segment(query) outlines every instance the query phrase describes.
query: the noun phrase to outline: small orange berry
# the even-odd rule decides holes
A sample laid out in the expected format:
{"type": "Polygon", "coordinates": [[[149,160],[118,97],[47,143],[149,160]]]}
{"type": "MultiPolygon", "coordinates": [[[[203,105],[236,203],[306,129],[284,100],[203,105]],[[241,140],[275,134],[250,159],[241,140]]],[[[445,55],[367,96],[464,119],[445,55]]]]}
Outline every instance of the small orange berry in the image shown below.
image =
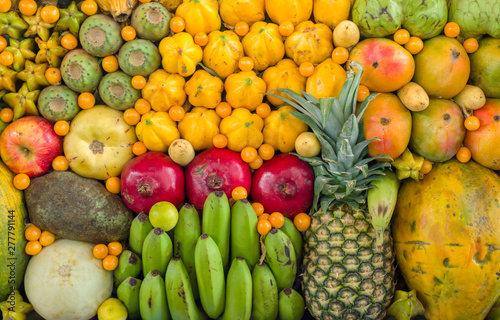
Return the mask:
{"type": "Polygon", "coordinates": [[[130,41],[135,39],[136,37],[136,29],[131,26],[124,26],[121,31],[121,35],[124,41],[130,41]]]}
{"type": "Polygon", "coordinates": [[[18,9],[20,13],[26,16],[30,16],[34,15],[37,11],[38,6],[35,0],[20,0],[18,4],[18,9]]]}
{"type": "Polygon", "coordinates": [[[263,159],[258,154],[256,158],[254,161],[253,161],[249,163],[250,168],[255,170],[259,169],[262,165],[263,163],[263,159]]]}
{"type": "Polygon", "coordinates": [[[69,162],[67,158],[63,155],[59,155],[61,156],[57,156],[52,162],[52,168],[56,171],[64,171],[68,170],[69,166],[69,162]]]}
{"type": "Polygon", "coordinates": [[[139,114],[143,115],[150,111],[151,110],[151,106],[149,102],[145,99],[144,98],[140,98],[135,102],[134,107],[139,113],[139,114]]]}
{"type": "Polygon", "coordinates": [[[412,36],[404,46],[406,50],[407,50],[413,55],[415,55],[419,53],[423,48],[424,44],[422,40],[418,37],[412,36]]]}
{"type": "Polygon", "coordinates": [[[51,245],[55,240],[55,235],[52,233],[48,231],[43,231],[41,234],[39,241],[41,245],[45,247],[51,245]]]}
{"type": "Polygon", "coordinates": [[[138,156],[143,154],[147,152],[147,149],[144,143],[140,141],[138,141],[134,143],[132,147],[132,152],[133,150],[134,155],[138,156]]]}
{"type": "Polygon", "coordinates": [[[299,73],[304,77],[308,77],[312,75],[314,73],[315,69],[314,65],[310,62],[307,61],[300,64],[299,69],[299,73]]]}
{"type": "Polygon", "coordinates": [[[170,117],[173,121],[180,121],[184,118],[185,114],[185,109],[181,106],[180,106],[176,105],[178,106],[173,106],[169,108],[168,112],[170,117]]]}
{"type": "Polygon", "coordinates": [[[273,146],[269,144],[265,143],[259,147],[258,153],[260,157],[264,160],[270,160],[274,157],[275,153],[275,150],[273,146]]]}
{"type": "Polygon", "coordinates": [[[475,131],[479,129],[480,125],[480,119],[475,116],[469,116],[465,119],[464,124],[465,128],[469,131],[475,131]]]}
{"type": "Polygon", "coordinates": [[[244,162],[249,163],[255,161],[258,155],[258,154],[257,150],[253,147],[247,146],[241,150],[241,157],[244,162]]]}
{"type": "Polygon", "coordinates": [[[231,195],[234,200],[240,200],[244,198],[247,198],[248,194],[247,190],[243,187],[239,186],[240,187],[235,187],[232,191],[231,195]]]}
{"type": "Polygon", "coordinates": [[[179,16],[175,16],[177,17],[173,17],[170,21],[170,28],[172,32],[177,33],[184,31],[185,26],[185,22],[183,18],[179,16]]]}
{"type": "Polygon", "coordinates": [[[228,142],[227,138],[225,135],[221,134],[218,134],[213,137],[213,141],[214,147],[221,149],[226,147],[228,142]]]}
{"type": "Polygon", "coordinates": [[[268,219],[272,226],[276,228],[280,228],[284,225],[285,219],[282,213],[278,212],[273,212],[269,217],[268,219]]]}
{"type": "Polygon", "coordinates": [[[123,249],[122,244],[119,242],[110,242],[108,245],[108,249],[109,255],[113,255],[116,256],[120,255],[123,249]]]}
{"type": "Polygon", "coordinates": [[[95,98],[93,94],[89,92],[84,92],[80,94],[78,98],[78,104],[80,108],[84,109],[88,109],[92,108],[95,104],[95,98]]]}
{"type": "Polygon", "coordinates": [[[103,260],[103,266],[105,270],[111,271],[116,269],[118,265],[119,260],[117,256],[111,255],[107,255],[103,260]]]}
{"type": "Polygon", "coordinates": [[[294,28],[295,28],[292,22],[288,21],[286,21],[279,24],[279,31],[282,36],[289,36],[294,32],[294,28]]]}
{"type": "Polygon", "coordinates": [[[265,118],[271,113],[271,107],[266,103],[261,103],[256,109],[256,114],[260,117],[264,119],[265,118]]]}
{"type": "Polygon", "coordinates": [[[62,37],[61,40],[61,46],[66,49],[70,50],[75,49],[78,45],[78,41],[76,37],[72,34],[70,33],[68,33],[62,37]]]}
{"type": "Polygon", "coordinates": [[[53,85],[57,84],[62,81],[62,77],[61,74],[60,69],[52,67],[49,67],[45,72],[45,77],[48,83],[52,85],[53,85]]]}
{"type": "Polygon", "coordinates": [[[141,119],[141,116],[138,111],[134,108],[130,108],[126,110],[125,110],[123,114],[123,118],[126,123],[132,126],[133,126],[139,123],[141,119]]]}
{"type": "Polygon", "coordinates": [[[433,166],[431,162],[427,159],[425,159],[421,168],[419,172],[423,174],[427,174],[431,171],[433,166]]]}
{"type": "Polygon", "coordinates": [[[259,222],[258,220],[257,231],[260,235],[267,235],[272,228],[272,224],[267,220],[260,220],[259,222]]]}
{"type": "Polygon", "coordinates": [[[348,60],[349,56],[349,51],[344,47],[337,47],[333,50],[332,55],[332,61],[340,65],[345,63],[348,60]]]}
{"type": "Polygon", "coordinates": [[[460,32],[460,28],[459,25],[455,22],[449,22],[445,25],[444,30],[444,34],[448,37],[449,37],[453,38],[458,36],[460,32]]]}
{"type": "Polygon", "coordinates": [[[47,23],[54,23],[58,21],[60,16],[60,14],[59,10],[56,6],[52,5],[48,5],[44,7],[43,7],[40,14],[41,19],[47,23]]]}
{"type": "Polygon", "coordinates": [[[105,181],[106,188],[108,191],[114,194],[119,194],[121,190],[121,182],[120,178],[116,177],[110,177],[105,181]]]}
{"type": "Polygon", "coordinates": [[[8,12],[11,8],[12,4],[11,0],[0,0],[0,13],[4,13],[8,12]]]}
{"type": "Polygon", "coordinates": [[[311,223],[311,219],[309,215],[305,213],[300,213],[296,215],[293,220],[295,227],[301,232],[303,232],[309,229],[311,223]]]}
{"type": "Polygon", "coordinates": [[[150,0],[139,0],[139,2],[144,3],[148,3],[152,1],[150,0]]]}
{"type": "Polygon", "coordinates": [[[29,255],[36,255],[41,252],[42,248],[42,246],[39,241],[35,241],[30,241],[26,244],[25,248],[25,252],[29,255]]]}
{"type": "Polygon", "coordinates": [[[138,90],[140,90],[144,88],[146,84],[147,81],[146,81],[145,77],[144,77],[140,75],[137,75],[133,77],[131,81],[132,87],[138,90]]]}
{"type": "Polygon", "coordinates": [[[240,22],[237,22],[234,28],[234,32],[238,35],[243,37],[244,36],[247,34],[249,30],[249,26],[247,22],[243,21],[238,21],[240,22]]]}
{"type": "Polygon", "coordinates": [[[267,213],[262,213],[262,214],[258,216],[258,220],[268,220],[270,215],[267,213]]]}
{"type": "Polygon", "coordinates": [[[96,2],[93,0],[84,0],[81,5],[81,11],[85,14],[89,16],[96,14],[98,10],[98,6],[96,2]]]}
{"type": "Polygon", "coordinates": [[[404,45],[409,41],[410,37],[410,33],[405,29],[399,29],[394,33],[393,38],[395,42],[401,45],[404,45]]]}
{"type": "Polygon", "coordinates": [[[461,146],[456,155],[457,160],[458,160],[463,163],[468,162],[471,158],[471,152],[467,147],[461,146]]]}
{"type": "Polygon", "coordinates": [[[8,45],[7,39],[5,37],[1,36],[0,37],[0,52],[2,52],[8,45]]]}
{"type": "Polygon", "coordinates": [[[471,54],[477,51],[479,47],[478,41],[474,38],[468,38],[470,39],[466,39],[463,43],[463,45],[467,53],[471,54]]]}
{"type": "Polygon", "coordinates": [[[31,225],[25,229],[25,236],[26,240],[31,241],[39,240],[39,239],[41,235],[41,229],[38,227],[34,225],[31,225]]]}
{"type": "Polygon", "coordinates": [[[359,85],[357,96],[357,102],[363,102],[370,94],[370,90],[364,85],[359,85]]]}
{"type": "Polygon", "coordinates": [[[16,189],[21,190],[25,190],[30,184],[30,179],[28,175],[23,173],[19,173],[21,174],[16,174],[13,179],[13,184],[16,189]]]}
{"type": "Polygon", "coordinates": [[[202,32],[199,32],[195,34],[194,38],[194,42],[198,45],[203,47],[204,46],[208,43],[208,37],[206,33],[202,32]]]}
{"type": "Polygon", "coordinates": [[[100,259],[104,259],[108,254],[108,247],[104,244],[98,244],[94,246],[93,250],[93,254],[95,258],[100,259]]]}
{"type": "Polygon", "coordinates": [[[215,112],[220,116],[218,117],[224,118],[229,116],[232,112],[232,108],[230,104],[226,102],[220,102],[216,107],[215,112]]]}
{"type": "Polygon", "coordinates": [[[252,58],[244,56],[245,57],[240,58],[238,62],[239,69],[242,71],[247,72],[245,71],[250,71],[253,69],[254,65],[252,58]]]}
{"type": "Polygon", "coordinates": [[[68,122],[64,120],[58,120],[54,125],[54,131],[57,135],[62,136],[64,136],[69,132],[70,126],[68,122]]]}
{"type": "Polygon", "coordinates": [[[109,73],[117,71],[119,66],[118,60],[115,55],[111,55],[103,58],[102,63],[102,67],[105,72],[109,73]]]}
{"type": "Polygon", "coordinates": [[[0,63],[5,66],[9,66],[12,65],[13,61],[14,61],[14,57],[12,53],[8,51],[4,51],[0,53],[0,63]]]}
{"type": "Polygon", "coordinates": [[[8,123],[12,121],[13,117],[13,110],[10,108],[6,108],[8,107],[4,108],[0,111],[0,120],[6,123],[8,123]]]}
{"type": "Polygon", "coordinates": [[[263,214],[264,212],[264,207],[261,203],[257,202],[253,202],[252,204],[252,208],[253,207],[255,211],[257,216],[259,216],[263,214]]]}

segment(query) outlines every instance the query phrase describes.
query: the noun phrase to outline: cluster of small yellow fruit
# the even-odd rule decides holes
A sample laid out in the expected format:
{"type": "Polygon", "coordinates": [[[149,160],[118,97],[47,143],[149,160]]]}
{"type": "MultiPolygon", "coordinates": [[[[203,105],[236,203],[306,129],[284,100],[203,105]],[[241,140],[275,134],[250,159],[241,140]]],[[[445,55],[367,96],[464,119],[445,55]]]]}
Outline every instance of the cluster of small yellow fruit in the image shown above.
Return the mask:
{"type": "Polygon", "coordinates": [[[121,242],[111,242],[107,245],[103,244],[99,244],[95,245],[93,249],[93,253],[94,257],[98,259],[102,259],[103,264],[103,268],[106,270],[111,271],[117,268],[119,260],[118,257],[122,253],[123,249],[121,242]]]}
{"type": "Polygon", "coordinates": [[[29,255],[36,255],[41,252],[42,248],[52,244],[55,240],[55,235],[48,231],[43,231],[38,227],[32,224],[26,227],[25,232],[25,237],[28,242],[25,247],[25,252],[29,255]]]}

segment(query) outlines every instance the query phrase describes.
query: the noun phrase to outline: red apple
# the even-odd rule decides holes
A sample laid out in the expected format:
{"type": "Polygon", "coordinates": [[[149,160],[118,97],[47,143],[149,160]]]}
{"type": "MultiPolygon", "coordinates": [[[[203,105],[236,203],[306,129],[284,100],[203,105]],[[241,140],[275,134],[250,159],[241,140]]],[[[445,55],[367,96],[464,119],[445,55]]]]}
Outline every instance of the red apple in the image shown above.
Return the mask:
{"type": "Polygon", "coordinates": [[[63,153],[62,142],[62,138],[54,132],[52,123],[42,117],[36,116],[25,116],[9,124],[5,129],[0,136],[0,155],[2,160],[9,169],[16,174],[25,173],[31,178],[40,176],[48,172],[51,168],[52,160],[63,153]]]}

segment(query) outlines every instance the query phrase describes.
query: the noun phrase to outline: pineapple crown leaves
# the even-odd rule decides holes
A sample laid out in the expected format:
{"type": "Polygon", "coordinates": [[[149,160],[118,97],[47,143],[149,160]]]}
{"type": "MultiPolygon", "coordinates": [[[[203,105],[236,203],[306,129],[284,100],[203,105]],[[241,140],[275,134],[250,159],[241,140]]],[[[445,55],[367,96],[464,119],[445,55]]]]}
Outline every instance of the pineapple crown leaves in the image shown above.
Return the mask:
{"type": "Polygon", "coordinates": [[[367,157],[367,147],[370,142],[381,139],[376,138],[365,140],[362,115],[370,101],[375,98],[376,94],[371,95],[363,101],[356,116],[356,97],[363,70],[363,66],[358,62],[352,61],[349,66],[359,72],[347,70],[348,76],[344,84],[339,97],[329,97],[317,99],[309,93],[301,91],[297,92],[284,88],[269,90],[282,92],[288,96],[284,97],[270,92],[266,94],[282,100],[298,111],[290,113],[301,120],[309,126],[319,140],[321,147],[321,156],[308,158],[296,155],[311,165],[315,173],[314,196],[312,210],[317,211],[320,207],[324,212],[333,205],[347,204],[356,209],[361,204],[366,203],[366,193],[372,181],[382,179],[383,169],[390,166],[390,162],[377,160],[392,160],[388,155],[379,155],[372,157],[367,157]]]}

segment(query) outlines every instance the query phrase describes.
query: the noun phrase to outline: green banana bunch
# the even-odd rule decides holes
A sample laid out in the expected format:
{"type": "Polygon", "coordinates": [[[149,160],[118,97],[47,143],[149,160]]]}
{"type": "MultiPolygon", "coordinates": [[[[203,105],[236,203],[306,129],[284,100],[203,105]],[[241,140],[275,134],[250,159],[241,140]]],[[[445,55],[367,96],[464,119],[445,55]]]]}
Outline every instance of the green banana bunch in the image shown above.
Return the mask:
{"type": "Polygon", "coordinates": [[[425,311],[423,305],[418,299],[416,293],[416,289],[409,292],[400,290],[396,290],[394,297],[393,302],[388,309],[387,314],[396,318],[396,320],[409,320],[413,317],[419,315],[423,315],[425,311]]]}
{"type": "Polygon", "coordinates": [[[124,304],[128,311],[128,316],[130,320],[137,320],[141,319],[139,303],[140,299],[139,298],[142,281],[138,279],[132,277],[128,277],[118,286],[117,291],[117,298],[124,304]]]}
{"type": "Polygon", "coordinates": [[[163,278],[164,277],[169,262],[173,255],[172,241],[166,232],[160,228],[155,228],[149,232],[148,236],[145,238],[143,246],[143,253],[142,257],[143,261],[143,274],[145,275],[153,270],[157,270],[163,278]]]}
{"type": "Polygon", "coordinates": [[[257,231],[258,218],[252,206],[248,200],[245,198],[237,201],[231,208],[231,242],[230,246],[231,250],[231,261],[238,256],[244,258],[248,264],[251,271],[260,259],[260,237],[257,231]]]}
{"type": "Polygon", "coordinates": [[[278,314],[278,290],[275,278],[269,267],[263,262],[257,264],[253,270],[252,275],[252,319],[257,320],[273,320],[277,318],[278,314]]]}
{"type": "Polygon", "coordinates": [[[304,314],[305,307],[305,303],[303,297],[296,291],[291,288],[284,288],[279,294],[279,313],[278,318],[281,320],[301,320],[304,314]]]}
{"type": "Polygon", "coordinates": [[[236,257],[232,262],[227,278],[226,291],[226,302],[224,312],[220,320],[250,320],[252,309],[252,277],[247,263],[243,257],[236,257]]]}
{"type": "Polygon", "coordinates": [[[142,255],[143,244],[145,239],[151,230],[153,230],[153,227],[149,221],[148,215],[142,212],[134,218],[131,224],[129,236],[129,249],[138,255],[142,255]]]}
{"type": "Polygon", "coordinates": [[[270,232],[266,235],[264,243],[266,248],[266,260],[270,268],[276,279],[277,285],[279,290],[289,287],[292,287],[294,282],[297,271],[297,261],[294,247],[289,237],[282,231],[273,227],[270,232]]]}
{"type": "Polygon", "coordinates": [[[126,278],[131,277],[138,277],[142,270],[142,261],[140,257],[132,251],[128,250],[124,250],[120,255],[118,264],[117,268],[113,271],[114,275],[114,281],[115,287],[118,287],[126,278]]]}
{"type": "Polygon", "coordinates": [[[165,277],[165,284],[168,308],[173,319],[184,319],[201,320],[207,318],[205,314],[200,310],[196,304],[193,294],[189,275],[179,255],[174,255],[174,257],[170,260],[165,277]]]}
{"type": "Polygon", "coordinates": [[[189,275],[192,289],[195,300],[199,300],[198,286],[196,278],[195,265],[195,253],[194,253],[196,244],[201,234],[200,218],[196,209],[190,204],[186,203],[179,211],[179,216],[178,221],[174,229],[174,254],[180,256],[189,275]]]}
{"type": "Polygon", "coordinates": [[[202,227],[202,233],[209,234],[217,244],[219,248],[222,258],[224,270],[228,270],[229,264],[229,258],[230,254],[229,250],[230,240],[230,219],[231,211],[228,198],[223,191],[213,191],[207,198],[204,204],[203,210],[202,227]]]}
{"type": "Polygon", "coordinates": [[[159,272],[156,270],[152,270],[145,276],[140,288],[139,299],[139,305],[141,318],[144,320],[167,320],[171,319],[167,303],[165,283],[159,272]]]}
{"type": "Polygon", "coordinates": [[[303,255],[303,239],[301,234],[297,229],[291,219],[285,217],[285,221],[283,226],[279,229],[285,233],[290,239],[293,245],[296,255],[297,260],[298,262],[302,261],[303,255]]]}
{"type": "Polygon", "coordinates": [[[210,318],[216,319],[223,313],[225,304],[225,277],[221,254],[220,253],[219,248],[213,239],[207,234],[202,234],[197,242],[194,253],[195,253],[195,266],[196,276],[198,284],[201,303],[205,311],[210,318]]]}
{"type": "Polygon", "coordinates": [[[386,169],[383,176],[380,178],[383,180],[375,180],[371,183],[371,187],[367,193],[367,202],[372,224],[375,230],[376,236],[376,245],[381,246],[383,243],[385,232],[389,226],[396,204],[400,182],[395,173],[388,169],[386,169]]]}

